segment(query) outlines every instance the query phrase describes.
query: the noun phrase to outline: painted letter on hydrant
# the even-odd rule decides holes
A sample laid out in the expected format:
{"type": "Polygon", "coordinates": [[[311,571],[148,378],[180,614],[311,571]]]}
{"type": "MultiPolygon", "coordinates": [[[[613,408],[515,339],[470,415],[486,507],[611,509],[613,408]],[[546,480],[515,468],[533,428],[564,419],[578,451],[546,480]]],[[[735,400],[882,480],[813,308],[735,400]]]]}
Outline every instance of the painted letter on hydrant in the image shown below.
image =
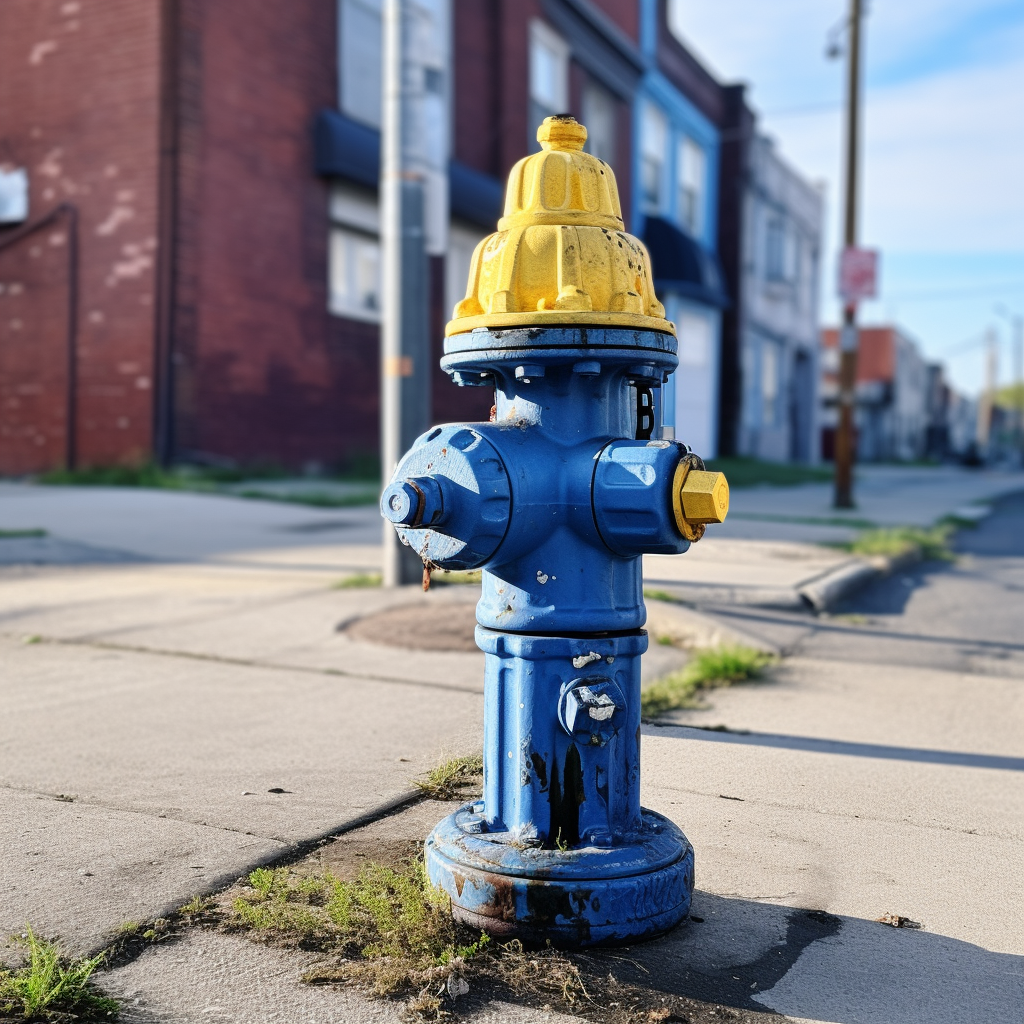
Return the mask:
{"type": "Polygon", "coordinates": [[[442,367],[458,384],[495,389],[493,422],[438,426],[420,438],[401,462],[381,500],[382,513],[430,567],[483,570],[476,639],[486,656],[483,796],[438,823],[425,845],[429,878],[450,894],[456,918],[495,935],[566,945],[628,942],[662,933],[687,916],[693,887],[694,850],[670,820],[640,806],[640,658],[647,648],[641,560],[643,553],[682,553],[728,511],[728,483],[679,442],[658,438],[652,393],[677,365],[675,332],[654,292],[648,255],[640,241],[625,232],[612,168],[583,150],[587,130],[570,117],[554,117],[537,130],[543,151],[519,161],[509,176],[504,217],[474,253],[467,291],[448,326],[442,367]]]}

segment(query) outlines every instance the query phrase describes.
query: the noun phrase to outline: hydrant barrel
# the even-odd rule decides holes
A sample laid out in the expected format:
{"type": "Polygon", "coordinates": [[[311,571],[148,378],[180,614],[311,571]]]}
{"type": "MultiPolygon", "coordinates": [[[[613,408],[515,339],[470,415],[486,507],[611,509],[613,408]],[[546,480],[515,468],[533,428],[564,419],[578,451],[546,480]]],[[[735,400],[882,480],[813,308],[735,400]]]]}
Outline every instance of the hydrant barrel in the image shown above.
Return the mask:
{"type": "Polygon", "coordinates": [[[521,160],[510,172],[505,215],[474,252],[466,292],[447,327],[442,367],[457,384],[494,389],[491,422],[438,426],[419,438],[400,463],[381,501],[382,513],[429,567],[483,569],[475,639],[485,655],[483,796],[438,823],[425,844],[427,875],[450,895],[456,918],[496,935],[564,945],[628,942],[661,933],[686,917],[693,887],[693,849],[677,825],[640,805],[640,660],[647,648],[641,562],[644,553],[682,554],[728,511],[728,484],[679,441],[658,437],[653,395],[677,366],[675,330],[655,294],[648,255],[641,241],[625,232],[612,168],[583,149],[587,130],[570,117],[547,118],[537,132],[542,151],[521,160]]]}

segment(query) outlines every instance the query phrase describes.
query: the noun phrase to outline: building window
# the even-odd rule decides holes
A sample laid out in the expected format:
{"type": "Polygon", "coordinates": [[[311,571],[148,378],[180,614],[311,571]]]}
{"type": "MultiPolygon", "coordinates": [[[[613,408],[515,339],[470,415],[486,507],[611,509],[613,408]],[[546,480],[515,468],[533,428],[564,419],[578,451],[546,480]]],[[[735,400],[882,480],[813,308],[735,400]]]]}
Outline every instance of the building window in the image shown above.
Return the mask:
{"type": "Polygon", "coordinates": [[[667,126],[664,112],[648,102],[643,108],[641,124],[641,195],[645,212],[653,214],[661,213],[665,207],[664,194],[665,159],[667,135],[667,126]]]}
{"type": "Polygon", "coordinates": [[[331,228],[329,263],[330,287],[329,308],[331,313],[349,318],[373,322],[380,321],[380,248],[378,239],[344,227],[334,226],[331,228]]]}
{"type": "Polygon", "coordinates": [[[698,238],[703,229],[703,212],[705,192],[706,162],[704,149],[689,138],[684,138],[679,142],[677,175],[678,187],[678,217],[680,225],[692,236],[698,238]]]}
{"type": "Polygon", "coordinates": [[[446,312],[448,317],[452,316],[456,305],[466,296],[469,276],[473,255],[478,244],[486,235],[479,230],[453,221],[449,229],[445,272],[446,312]]]}
{"type": "Polygon", "coordinates": [[[763,342],[761,348],[761,386],[762,408],[762,422],[765,427],[774,427],[778,422],[779,368],[779,355],[777,345],[771,342],[763,342]]]}
{"type": "Polygon", "coordinates": [[[369,191],[339,183],[332,188],[330,200],[329,267],[329,311],[335,315],[371,322],[379,322],[381,303],[379,226],[379,210],[375,195],[369,191]]]}
{"type": "Polygon", "coordinates": [[[617,138],[616,100],[608,91],[593,82],[588,82],[583,91],[582,100],[582,116],[589,135],[584,149],[606,163],[612,164],[615,158],[617,138]]]}
{"type": "Polygon", "coordinates": [[[535,138],[536,130],[545,117],[567,112],[568,106],[568,74],[569,50],[565,41],[546,24],[538,19],[530,22],[530,50],[529,79],[530,83],[529,140],[530,149],[536,151],[538,145],[535,138]]]}
{"type": "Polygon", "coordinates": [[[766,236],[766,255],[765,259],[766,277],[770,281],[780,282],[786,280],[786,248],[785,225],[780,217],[772,217],[767,221],[766,236]]]}
{"type": "Polygon", "coordinates": [[[382,122],[382,81],[383,67],[382,44],[382,0],[339,0],[339,107],[346,116],[379,129],[382,122]]]}
{"type": "Polygon", "coordinates": [[[707,368],[710,364],[712,340],[711,324],[707,318],[680,311],[678,318],[678,357],[680,366],[692,369],[707,368]]]}

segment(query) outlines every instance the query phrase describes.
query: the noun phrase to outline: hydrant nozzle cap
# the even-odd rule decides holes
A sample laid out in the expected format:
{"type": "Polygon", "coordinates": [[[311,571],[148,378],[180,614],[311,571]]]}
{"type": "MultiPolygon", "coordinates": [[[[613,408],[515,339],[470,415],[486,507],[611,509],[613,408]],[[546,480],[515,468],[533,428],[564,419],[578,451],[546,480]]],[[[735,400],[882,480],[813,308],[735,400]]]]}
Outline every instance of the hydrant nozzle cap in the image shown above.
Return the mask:
{"type": "Polygon", "coordinates": [[[678,530],[690,542],[699,540],[703,535],[707,525],[723,522],[728,514],[730,497],[727,479],[722,473],[695,469],[691,467],[686,459],[681,459],[677,467],[672,489],[674,514],[678,530]]]}
{"type": "Polygon", "coordinates": [[[591,326],[676,333],[654,291],[649,253],[640,240],[625,232],[615,175],[610,165],[584,150],[588,130],[568,114],[545,118],[536,134],[542,150],[518,161],[509,174],[503,215],[495,232],[477,245],[471,264],[466,295],[456,306],[445,333],[450,336],[482,328],[591,326]]]}

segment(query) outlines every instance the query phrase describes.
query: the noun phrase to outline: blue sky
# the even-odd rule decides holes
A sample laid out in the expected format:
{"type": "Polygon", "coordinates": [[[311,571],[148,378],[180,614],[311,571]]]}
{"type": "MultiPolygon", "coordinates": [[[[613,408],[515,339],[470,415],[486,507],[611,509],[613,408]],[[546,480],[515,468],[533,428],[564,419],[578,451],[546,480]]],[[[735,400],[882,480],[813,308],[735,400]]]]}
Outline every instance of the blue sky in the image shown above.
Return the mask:
{"type": "MultiPolygon", "coordinates": [[[[945,361],[956,386],[973,394],[982,384],[983,348],[971,342],[993,326],[1001,338],[1001,380],[1011,379],[1010,328],[994,307],[1024,314],[1024,2],[1000,0],[869,0],[864,46],[865,96],[860,232],[862,243],[882,250],[881,297],[862,308],[862,323],[897,322],[917,338],[928,357],[945,361]]],[[[688,45],[723,79],[749,82],[751,103],[759,111],[761,127],[776,139],[781,154],[810,179],[825,182],[830,217],[824,241],[823,320],[833,323],[839,314],[834,292],[842,177],[842,111],[845,64],[824,56],[828,31],[844,19],[849,0],[681,0],[688,45]]]]}

